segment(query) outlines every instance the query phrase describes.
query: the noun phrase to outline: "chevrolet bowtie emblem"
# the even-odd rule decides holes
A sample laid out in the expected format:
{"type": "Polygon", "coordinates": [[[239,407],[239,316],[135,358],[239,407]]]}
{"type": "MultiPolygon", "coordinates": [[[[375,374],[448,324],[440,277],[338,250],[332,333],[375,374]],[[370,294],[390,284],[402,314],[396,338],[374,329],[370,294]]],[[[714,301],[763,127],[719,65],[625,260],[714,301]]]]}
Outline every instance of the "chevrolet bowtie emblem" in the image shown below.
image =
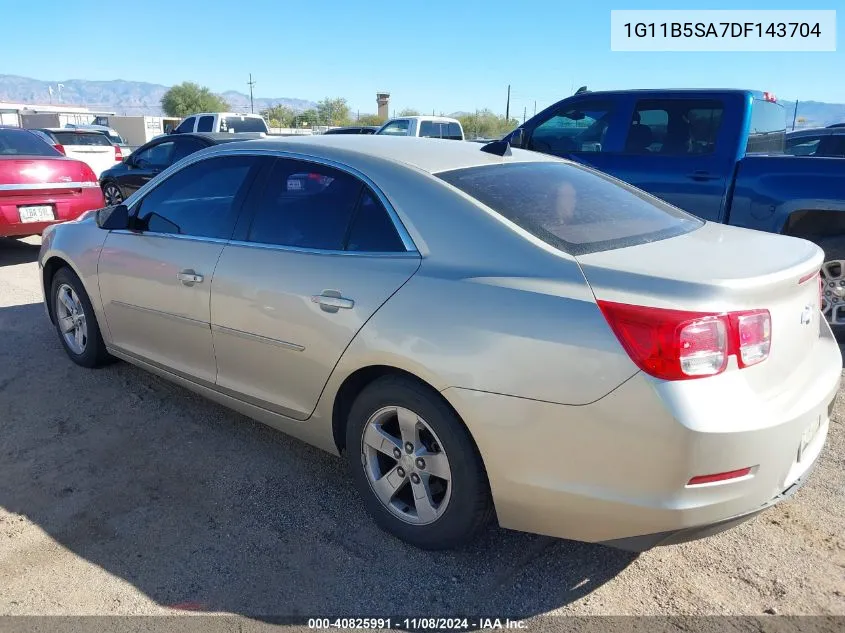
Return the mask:
{"type": "Polygon", "coordinates": [[[807,325],[811,323],[812,319],[813,310],[812,306],[808,305],[804,307],[804,308],[801,314],[801,321],[800,321],[802,325],[807,325]]]}

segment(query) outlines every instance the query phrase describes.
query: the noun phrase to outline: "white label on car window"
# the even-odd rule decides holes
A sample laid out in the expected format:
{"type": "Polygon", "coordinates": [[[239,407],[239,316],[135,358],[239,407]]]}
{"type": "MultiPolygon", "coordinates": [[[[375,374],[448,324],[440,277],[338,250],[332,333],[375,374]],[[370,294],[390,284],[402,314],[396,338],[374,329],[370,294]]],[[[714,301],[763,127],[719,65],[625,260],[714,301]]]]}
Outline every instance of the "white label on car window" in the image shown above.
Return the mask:
{"type": "Polygon", "coordinates": [[[298,191],[302,190],[302,181],[298,179],[289,179],[287,182],[287,191],[298,191]]]}

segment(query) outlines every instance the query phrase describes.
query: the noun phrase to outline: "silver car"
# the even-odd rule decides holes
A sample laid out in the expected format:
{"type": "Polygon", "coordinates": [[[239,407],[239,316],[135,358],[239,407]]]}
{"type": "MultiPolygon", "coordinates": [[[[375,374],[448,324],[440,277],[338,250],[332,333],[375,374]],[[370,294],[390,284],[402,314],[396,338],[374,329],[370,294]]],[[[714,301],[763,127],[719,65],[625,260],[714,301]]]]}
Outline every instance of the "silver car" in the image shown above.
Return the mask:
{"type": "Polygon", "coordinates": [[[121,204],[47,230],[39,256],[47,310],[67,354],[81,367],[99,367],[118,357],[332,453],[347,455],[351,478],[373,519],[387,531],[421,548],[449,548],[465,543],[494,515],[502,527],[638,550],[705,536],[740,522],[793,493],[805,481],[824,444],[843,365],[840,350],[819,310],[821,249],[804,240],[704,222],[612,178],[565,160],[501,146],[377,136],[330,135],[238,142],[201,150],[164,171],[121,204]]]}

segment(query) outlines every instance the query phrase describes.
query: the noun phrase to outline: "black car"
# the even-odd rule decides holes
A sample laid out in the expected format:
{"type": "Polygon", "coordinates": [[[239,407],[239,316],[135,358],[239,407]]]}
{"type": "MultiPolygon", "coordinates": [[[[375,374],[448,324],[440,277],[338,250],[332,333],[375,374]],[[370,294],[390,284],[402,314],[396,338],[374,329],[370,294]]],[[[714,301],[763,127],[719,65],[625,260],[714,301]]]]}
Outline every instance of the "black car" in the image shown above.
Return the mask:
{"type": "Polygon", "coordinates": [[[323,134],[373,134],[380,128],[377,126],[349,126],[347,127],[339,127],[326,130],[323,134]]]}
{"type": "Polygon", "coordinates": [[[841,158],[845,157],[845,127],[833,125],[822,128],[801,129],[787,132],[785,136],[785,142],[784,153],[797,156],[834,157],[841,158]]]}
{"type": "Polygon", "coordinates": [[[197,151],[220,143],[257,138],[262,138],[260,134],[242,133],[238,134],[214,133],[187,133],[176,135],[166,135],[155,138],[137,149],[121,163],[103,172],[99,181],[107,204],[111,206],[120,203],[158,174],[176,162],[197,151]]]}

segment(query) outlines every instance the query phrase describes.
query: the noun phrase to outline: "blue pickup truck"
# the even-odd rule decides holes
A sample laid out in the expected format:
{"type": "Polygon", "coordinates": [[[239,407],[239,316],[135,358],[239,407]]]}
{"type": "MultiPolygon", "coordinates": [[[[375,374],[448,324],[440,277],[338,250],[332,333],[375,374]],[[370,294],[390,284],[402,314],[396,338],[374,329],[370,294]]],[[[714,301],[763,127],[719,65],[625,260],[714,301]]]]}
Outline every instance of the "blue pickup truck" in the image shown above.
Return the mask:
{"type": "Polygon", "coordinates": [[[630,90],[601,92],[580,91],[535,115],[505,137],[511,146],[557,155],[598,169],[653,194],[705,220],[805,238],[823,247],[826,255],[821,277],[824,283],[823,312],[839,338],[845,336],[845,159],[802,157],[784,155],[785,111],[770,93],[747,90],[630,90]]]}

